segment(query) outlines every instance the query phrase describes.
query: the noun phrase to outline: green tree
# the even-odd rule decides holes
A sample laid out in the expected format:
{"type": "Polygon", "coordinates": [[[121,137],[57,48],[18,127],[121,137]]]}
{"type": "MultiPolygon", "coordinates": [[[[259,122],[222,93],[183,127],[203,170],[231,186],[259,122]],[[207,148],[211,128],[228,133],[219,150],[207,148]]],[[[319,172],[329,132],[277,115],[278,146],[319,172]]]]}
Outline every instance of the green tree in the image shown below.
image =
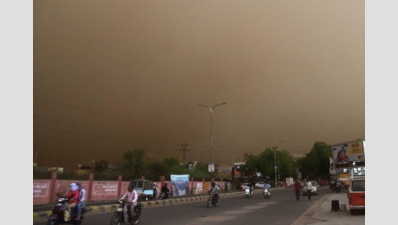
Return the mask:
{"type": "Polygon", "coordinates": [[[108,162],[104,161],[106,160],[102,160],[98,163],[97,164],[95,168],[95,171],[101,172],[108,171],[108,162]]]}
{"type": "Polygon", "coordinates": [[[280,177],[282,180],[286,178],[286,177],[290,177],[294,175],[293,172],[294,171],[293,166],[293,162],[294,162],[293,158],[289,152],[285,150],[279,150],[281,151],[277,151],[277,158],[278,172],[280,173],[280,177]]]}
{"type": "Polygon", "coordinates": [[[261,153],[260,152],[258,163],[258,172],[259,172],[264,176],[268,176],[272,178],[272,179],[276,178],[274,176],[274,165],[275,167],[274,158],[274,149],[272,148],[268,148],[261,153]]]}
{"type": "Polygon", "coordinates": [[[188,170],[187,165],[184,165],[179,162],[178,158],[171,157],[173,158],[165,158],[163,162],[163,163],[169,168],[170,174],[188,174],[188,170]]]}
{"type": "Polygon", "coordinates": [[[149,161],[151,162],[147,162],[146,168],[145,177],[150,180],[154,180],[156,181],[160,179],[160,176],[170,177],[170,170],[168,166],[164,163],[159,161],[149,161]]]}
{"type": "Polygon", "coordinates": [[[165,158],[163,161],[163,163],[167,165],[169,168],[173,168],[172,167],[180,165],[180,163],[178,159],[174,157],[170,158],[165,158]]]}
{"type": "Polygon", "coordinates": [[[131,176],[136,177],[141,175],[144,173],[145,167],[144,158],[145,154],[144,150],[140,149],[135,149],[137,150],[129,151],[131,150],[126,151],[123,155],[123,161],[124,159],[123,168],[124,168],[128,171],[131,176]]]}
{"type": "Polygon", "coordinates": [[[249,156],[246,162],[245,161],[245,165],[240,166],[240,172],[241,172],[243,176],[251,177],[256,175],[255,173],[259,171],[259,164],[260,162],[259,157],[258,157],[254,155],[249,155],[249,156]]]}
{"type": "MultiPolygon", "coordinates": [[[[194,169],[188,171],[191,178],[192,177],[198,179],[203,179],[201,178],[209,179],[211,178],[211,174],[208,171],[208,165],[204,163],[197,163],[194,169]]],[[[213,173],[214,177],[218,177],[218,173],[213,173]]]]}
{"type": "Polygon", "coordinates": [[[332,155],[332,150],[331,145],[326,144],[325,142],[321,142],[317,141],[314,144],[310,152],[303,158],[297,160],[297,164],[299,168],[303,178],[318,179],[316,178],[325,177],[329,175],[329,159],[332,155]]]}

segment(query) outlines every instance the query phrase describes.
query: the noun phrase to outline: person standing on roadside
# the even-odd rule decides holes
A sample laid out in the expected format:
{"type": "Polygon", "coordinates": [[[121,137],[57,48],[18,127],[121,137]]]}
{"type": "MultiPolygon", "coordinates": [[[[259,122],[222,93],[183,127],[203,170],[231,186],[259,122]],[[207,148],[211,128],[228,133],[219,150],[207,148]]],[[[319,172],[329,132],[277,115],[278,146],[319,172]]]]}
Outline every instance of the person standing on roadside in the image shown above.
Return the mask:
{"type": "Polygon", "coordinates": [[[295,190],[296,201],[297,200],[301,199],[300,198],[301,183],[300,183],[299,179],[296,179],[295,186],[294,184],[295,190]]]}

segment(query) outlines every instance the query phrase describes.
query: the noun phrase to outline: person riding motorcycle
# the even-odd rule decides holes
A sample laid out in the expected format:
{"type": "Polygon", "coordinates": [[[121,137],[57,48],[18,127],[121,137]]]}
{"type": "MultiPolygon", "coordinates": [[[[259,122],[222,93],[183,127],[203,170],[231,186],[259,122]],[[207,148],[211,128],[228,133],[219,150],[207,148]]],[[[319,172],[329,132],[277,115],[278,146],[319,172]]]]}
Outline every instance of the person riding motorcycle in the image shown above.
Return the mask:
{"type": "Polygon", "coordinates": [[[75,208],[77,205],[79,197],[78,187],[75,183],[71,183],[70,185],[70,189],[68,192],[66,197],[69,199],[67,209],[69,214],[65,217],[65,221],[69,221],[71,217],[72,208],[75,208]]]}
{"type": "Polygon", "coordinates": [[[215,182],[211,182],[211,187],[209,191],[209,194],[214,194],[215,200],[216,198],[218,202],[219,198],[218,192],[219,188],[216,186],[215,182]]]}
{"type": "Polygon", "coordinates": [[[85,194],[86,192],[84,188],[83,188],[81,183],[79,182],[75,185],[77,185],[79,193],[78,202],[77,207],[76,205],[77,209],[77,220],[80,220],[81,212],[82,207],[85,205],[85,194]]]}
{"type": "Polygon", "coordinates": [[[137,201],[138,197],[137,193],[132,185],[129,185],[128,187],[128,191],[121,197],[119,201],[123,200],[124,201],[128,203],[124,205],[123,213],[124,217],[124,221],[128,221],[127,214],[127,205],[130,205],[130,215],[133,216],[133,212],[134,208],[137,204],[137,201]]]}
{"type": "Polygon", "coordinates": [[[162,193],[164,193],[164,199],[167,199],[168,198],[168,194],[170,191],[167,187],[167,183],[165,183],[161,190],[162,193]]]}
{"type": "Polygon", "coordinates": [[[251,181],[249,181],[247,185],[248,188],[249,186],[250,190],[250,195],[252,195],[254,185],[253,187],[253,185],[251,181]]]}
{"type": "Polygon", "coordinates": [[[265,188],[269,190],[267,191],[269,191],[271,187],[269,183],[267,182],[264,187],[265,188]]]}

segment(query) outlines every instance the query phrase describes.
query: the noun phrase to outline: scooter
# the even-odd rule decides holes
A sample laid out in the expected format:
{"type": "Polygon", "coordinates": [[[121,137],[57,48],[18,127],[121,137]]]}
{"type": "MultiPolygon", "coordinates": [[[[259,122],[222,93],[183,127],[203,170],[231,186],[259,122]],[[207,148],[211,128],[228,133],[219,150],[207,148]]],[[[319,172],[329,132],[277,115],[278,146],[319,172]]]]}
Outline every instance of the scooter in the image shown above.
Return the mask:
{"type": "Polygon", "coordinates": [[[265,199],[269,199],[271,194],[270,190],[267,188],[265,188],[264,191],[264,197],[265,199]]]}
{"type": "Polygon", "coordinates": [[[118,225],[132,223],[130,224],[134,225],[138,224],[143,206],[141,203],[139,203],[135,206],[133,211],[133,215],[131,215],[130,211],[130,207],[134,207],[129,205],[127,207],[127,220],[129,221],[125,221],[124,216],[123,210],[125,206],[126,203],[122,200],[119,201],[120,204],[113,215],[111,219],[111,225],[118,225]]]}
{"type": "Polygon", "coordinates": [[[252,190],[251,192],[250,187],[246,187],[245,190],[245,197],[247,198],[251,198],[252,194],[252,190]]]}
{"type": "Polygon", "coordinates": [[[81,213],[80,220],[76,220],[77,216],[76,211],[76,207],[71,210],[72,215],[69,215],[69,211],[67,209],[69,200],[74,196],[72,196],[69,198],[62,196],[63,197],[59,197],[58,202],[53,208],[52,213],[48,220],[47,225],[71,224],[76,225],[80,225],[84,219],[84,215],[86,211],[86,210],[83,205],[81,209],[81,213]],[[65,221],[65,218],[70,218],[68,221],[65,221]]]}
{"type": "Polygon", "coordinates": [[[207,203],[207,207],[210,208],[213,204],[216,208],[218,206],[219,202],[219,198],[218,194],[213,193],[209,193],[207,203]]]}

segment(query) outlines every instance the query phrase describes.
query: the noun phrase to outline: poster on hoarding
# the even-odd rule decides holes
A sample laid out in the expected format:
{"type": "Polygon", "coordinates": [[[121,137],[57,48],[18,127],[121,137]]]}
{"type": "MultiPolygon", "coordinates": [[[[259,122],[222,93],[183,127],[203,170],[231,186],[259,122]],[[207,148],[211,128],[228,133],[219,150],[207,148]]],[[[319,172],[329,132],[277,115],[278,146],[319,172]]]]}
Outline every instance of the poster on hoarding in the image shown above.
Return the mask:
{"type": "Polygon", "coordinates": [[[189,176],[188,174],[186,175],[169,175],[171,176],[171,180],[172,186],[171,186],[173,194],[173,196],[181,196],[188,195],[189,193],[189,176]]]}
{"type": "Polygon", "coordinates": [[[210,185],[211,187],[210,182],[204,182],[203,185],[203,193],[205,193],[210,190],[210,185]]]}
{"type": "Polygon", "coordinates": [[[336,145],[332,147],[333,155],[333,159],[336,164],[345,163],[353,161],[357,161],[364,160],[364,154],[363,141],[354,141],[356,142],[352,142],[339,145],[336,145]]]}
{"type": "Polygon", "coordinates": [[[203,192],[203,183],[201,182],[194,182],[193,187],[193,194],[197,195],[198,194],[202,194],[203,192]]]}
{"type": "Polygon", "coordinates": [[[208,171],[212,173],[212,172],[216,172],[215,171],[214,163],[209,163],[208,166],[208,171]]]}

